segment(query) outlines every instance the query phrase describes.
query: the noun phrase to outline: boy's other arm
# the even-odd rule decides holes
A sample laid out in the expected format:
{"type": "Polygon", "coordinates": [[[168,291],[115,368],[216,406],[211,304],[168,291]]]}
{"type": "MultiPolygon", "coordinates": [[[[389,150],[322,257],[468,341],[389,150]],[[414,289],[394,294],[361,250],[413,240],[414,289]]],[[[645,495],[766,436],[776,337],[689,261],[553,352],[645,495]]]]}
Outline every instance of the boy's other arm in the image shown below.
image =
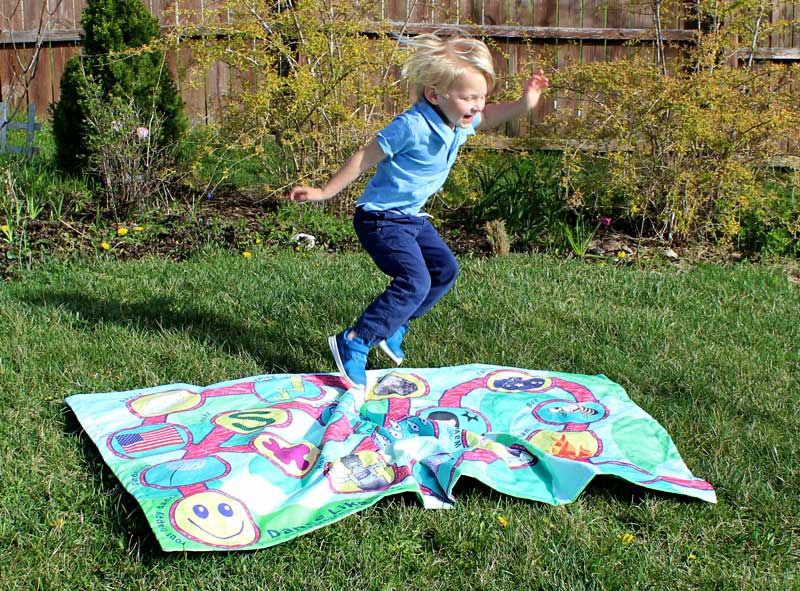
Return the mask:
{"type": "Polygon", "coordinates": [[[481,120],[477,128],[494,128],[508,121],[526,114],[538,104],[541,94],[549,85],[549,81],[540,68],[524,85],[522,95],[519,100],[500,103],[490,103],[485,106],[481,114],[481,120]]]}
{"type": "Polygon", "coordinates": [[[295,187],[291,190],[288,196],[288,200],[297,202],[316,201],[321,201],[329,199],[336,195],[354,181],[364,172],[376,166],[384,157],[384,153],[375,138],[370,143],[363,147],[352,155],[322,188],[301,186],[295,187]]]}

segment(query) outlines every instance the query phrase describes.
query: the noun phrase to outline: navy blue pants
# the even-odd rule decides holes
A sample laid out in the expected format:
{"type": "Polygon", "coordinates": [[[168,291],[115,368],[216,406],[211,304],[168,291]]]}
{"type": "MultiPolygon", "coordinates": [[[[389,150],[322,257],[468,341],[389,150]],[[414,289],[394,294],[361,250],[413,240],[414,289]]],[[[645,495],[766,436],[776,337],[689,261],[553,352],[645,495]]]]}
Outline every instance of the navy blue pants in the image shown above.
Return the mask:
{"type": "Polygon", "coordinates": [[[457,261],[427,217],[411,216],[392,211],[369,212],[357,207],[354,219],[354,227],[361,244],[381,271],[392,279],[385,291],[376,298],[364,311],[353,327],[357,335],[369,343],[374,344],[392,335],[400,326],[423,315],[451,288],[456,279],[459,269],[457,261]]]}

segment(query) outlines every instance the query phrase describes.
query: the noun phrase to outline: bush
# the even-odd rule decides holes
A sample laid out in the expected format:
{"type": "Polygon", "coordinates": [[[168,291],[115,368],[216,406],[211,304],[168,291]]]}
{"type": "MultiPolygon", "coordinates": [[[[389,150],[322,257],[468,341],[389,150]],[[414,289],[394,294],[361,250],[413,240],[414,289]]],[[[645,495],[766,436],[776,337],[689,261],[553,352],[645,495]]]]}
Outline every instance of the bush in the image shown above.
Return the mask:
{"type": "Polygon", "coordinates": [[[112,97],[127,104],[141,118],[137,126],[150,128],[152,119],[159,120],[158,135],[152,140],[162,145],[174,145],[181,139],[186,127],[182,102],[166,66],[164,53],[151,45],[160,35],[159,23],[147,12],[140,0],[89,0],[81,18],[85,33],[82,55],[71,58],[68,62],[61,80],[60,100],[52,106],[53,130],[55,136],[57,161],[64,172],[77,173],[89,170],[97,144],[91,141],[93,109],[98,107],[97,94],[103,100],[111,101],[112,97]]]}
{"type": "Polygon", "coordinates": [[[98,182],[98,191],[106,197],[106,208],[116,212],[127,212],[134,208],[149,209],[169,203],[171,197],[170,188],[180,176],[173,165],[177,148],[173,144],[155,140],[162,136],[164,122],[155,112],[146,120],[133,103],[116,96],[103,99],[97,86],[89,85],[96,93],[84,103],[87,107],[87,145],[89,149],[89,160],[87,168],[98,182]]]}
{"type": "Polygon", "coordinates": [[[432,200],[433,211],[438,212],[446,207],[442,202],[446,200],[449,207],[463,207],[471,209],[470,213],[474,227],[483,227],[490,222],[502,222],[516,246],[523,249],[538,247],[546,250],[558,247],[561,242],[560,225],[571,216],[565,199],[563,181],[563,164],[561,154],[557,152],[538,151],[517,153],[499,152],[481,148],[465,150],[456,164],[445,186],[445,195],[432,200]]]}
{"type": "Polygon", "coordinates": [[[777,176],[781,182],[768,186],[767,192],[769,198],[764,200],[758,207],[744,213],[740,219],[741,231],[737,239],[737,246],[744,251],[761,253],[767,256],[790,256],[797,257],[800,253],[800,195],[798,177],[800,170],[793,173],[786,173],[777,176]]]}
{"type": "Polygon", "coordinates": [[[785,198],[796,193],[798,175],[777,173],[770,165],[777,157],[800,153],[797,130],[800,119],[800,97],[796,91],[800,67],[752,62],[741,47],[762,47],[771,35],[788,33],[798,20],[778,19],[763,27],[765,3],[750,0],[734,3],[703,2],[659,5],[675,7],[697,27],[696,44],[674,49],[668,62],[660,44],[656,64],[642,57],[601,64],[574,64],[550,77],[556,91],[579,102],[578,113],[556,113],[552,121],[555,137],[569,137],[580,141],[582,149],[566,152],[569,184],[580,190],[573,193],[573,206],[598,204],[616,210],[615,218],[625,217],[637,235],[669,243],[711,242],[723,245],[764,244],[758,235],[772,235],[774,243],[797,234],[798,204],[785,198]],[[588,165],[606,172],[594,182],[583,174],[588,165]]]}
{"type": "MultiPolygon", "coordinates": [[[[386,36],[371,37],[363,34],[379,11],[374,0],[358,3],[336,0],[323,4],[315,1],[256,4],[231,0],[217,5],[207,5],[204,14],[205,22],[230,22],[236,24],[216,26],[214,36],[184,28],[176,32],[182,47],[190,46],[197,67],[188,73],[204,75],[207,67],[216,63],[228,64],[234,74],[235,95],[225,106],[225,117],[212,124],[215,134],[207,142],[208,150],[223,163],[236,153],[239,167],[247,160],[259,163],[280,195],[299,181],[309,185],[323,181],[386,122],[386,106],[393,101],[406,101],[403,88],[395,87],[395,68],[401,57],[397,42],[386,36]],[[214,10],[221,12],[215,19],[214,10]]],[[[359,190],[357,182],[338,199],[327,203],[326,207],[349,209],[359,190]]],[[[234,173],[230,166],[221,165],[212,183],[226,183],[234,173]]]]}
{"type": "Polygon", "coordinates": [[[637,60],[574,66],[557,75],[556,83],[569,88],[591,104],[582,117],[559,121],[562,133],[581,138],[590,149],[570,152],[571,170],[578,173],[588,164],[602,163],[608,172],[601,184],[582,188],[583,195],[589,195],[608,206],[608,197],[623,195],[623,212],[642,236],[651,236],[667,242],[711,241],[729,244],[740,234],[742,216],[758,209],[771,198],[769,192],[776,179],[767,163],[782,152],[780,141],[794,137],[800,105],[791,92],[791,79],[783,68],[769,66],[756,70],[722,66],[696,71],[675,66],[676,73],[665,77],[655,65],[637,60]]]}

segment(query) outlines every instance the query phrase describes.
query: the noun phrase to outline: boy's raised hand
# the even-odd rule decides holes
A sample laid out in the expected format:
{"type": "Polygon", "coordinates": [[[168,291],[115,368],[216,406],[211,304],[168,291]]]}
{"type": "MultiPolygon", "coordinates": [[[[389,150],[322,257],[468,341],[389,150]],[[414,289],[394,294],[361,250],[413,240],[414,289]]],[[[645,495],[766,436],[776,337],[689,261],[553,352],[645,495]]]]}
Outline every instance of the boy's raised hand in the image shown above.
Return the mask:
{"type": "Polygon", "coordinates": [[[542,69],[538,69],[528,80],[523,87],[523,97],[527,104],[528,109],[535,107],[539,100],[541,93],[550,86],[549,79],[544,75],[544,71],[542,69]]]}

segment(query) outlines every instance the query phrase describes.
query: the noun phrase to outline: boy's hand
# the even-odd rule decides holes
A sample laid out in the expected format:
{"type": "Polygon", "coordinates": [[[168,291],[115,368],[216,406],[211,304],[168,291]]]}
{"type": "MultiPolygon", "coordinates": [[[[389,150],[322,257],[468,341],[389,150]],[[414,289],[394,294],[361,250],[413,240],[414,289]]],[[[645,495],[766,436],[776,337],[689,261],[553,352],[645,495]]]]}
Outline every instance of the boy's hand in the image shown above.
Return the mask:
{"type": "Polygon", "coordinates": [[[538,69],[525,84],[523,88],[523,97],[529,110],[536,106],[543,91],[550,86],[549,80],[544,74],[543,69],[538,69]]]}
{"type": "Polygon", "coordinates": [[[323,194],[320,188],[299,186],[292,188],[288,196],[288,200],[300,203],[310,201],[317,201],[324,200],[323,194]]]}

